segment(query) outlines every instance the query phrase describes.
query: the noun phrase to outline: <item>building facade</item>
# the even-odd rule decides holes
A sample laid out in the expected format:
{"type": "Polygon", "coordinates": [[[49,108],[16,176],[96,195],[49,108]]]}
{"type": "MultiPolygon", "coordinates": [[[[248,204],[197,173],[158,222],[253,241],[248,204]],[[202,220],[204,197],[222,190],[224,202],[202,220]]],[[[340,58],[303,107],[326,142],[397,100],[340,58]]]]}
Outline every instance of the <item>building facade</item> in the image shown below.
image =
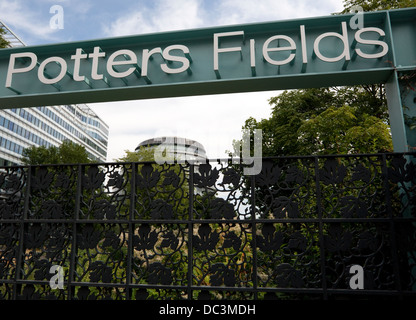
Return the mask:
{"type": "MultiPolygon", "coordinates": [[[[94,111],[85,104],[71,104],[73,105],[49,106],[43,106],[27,108],[22,108],[0,109],[0,166],[22,164],[21,160],[24,149],[33,146],[58,146],[65,140],[69,140],[85,147],[90,159],[95,162],[105,162],[107,157],[107,151],[109,127],[94,111]]],[[[5,24],[0,21],[0,26],[6,33],[2,36],[9,42],[11,47],[26,46],[5,24]]]]}
{"type": "Polygon", "coordinates": [[[157,161],[156,157],[159,155],[159,157],[168,161],[185,162],[183,161],[194,162],[205,162],[207,157],[205,149],[203,145],[197,141],[185,138],[177,137],[171,137],[165,136],[150,139],[143,141],[137,146],[135,150],[136,152],[143,148],[149,148],[153,150],[155,155],[155,160],[157,161]]]}

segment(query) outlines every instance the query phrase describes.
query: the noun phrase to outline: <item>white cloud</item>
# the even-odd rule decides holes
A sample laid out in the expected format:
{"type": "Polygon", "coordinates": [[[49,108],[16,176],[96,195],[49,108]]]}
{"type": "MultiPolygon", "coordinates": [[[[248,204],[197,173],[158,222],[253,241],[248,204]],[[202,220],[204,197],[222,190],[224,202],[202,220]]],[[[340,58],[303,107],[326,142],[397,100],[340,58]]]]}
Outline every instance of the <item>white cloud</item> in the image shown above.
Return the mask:
{"type": "MultiPolygon", "coordinates": [[[[54,34],[57,34],[57,29],[51,29],[49,22],[50,16],[43,16],[39,11],[35,10],[29,6],[27,6],[27,2],[14,0],[2,0],[0,3],[0,20],[4,21],[8,25],[13,25],[14,29],[23,30],[33,36],[46,40],[55,40],[54,34]]],[[[49,11],[43,13],[49,14],[49,11]]],[[[26,42],[25,39],[22,40],[26,42]]]]}
{"type": "Polygon", "coordinates": [[[219,20],[220,24],[236,24],[252,22],[267,21],[272,21],[299,18],[317,16],[328,15],[335,12],[341,11],[342,7],[342,2],[338,0],[321,0],[310,2],[312,1],[298,0],[281,0],[277,1],[273,0],[260,0],[256,1],[248,0],[225,0],[220,2],[220,10],[221,14],[219,20]]]}
{"type": "Polygon", "coordinates": [[[196,140],[204,145],[210,158],[222,158],[226,157],[225,151],[232,148],[232,140],[241,138],[241,129],[246,119],[252,116],[258,119],[270,117],[270,107],[267,100],[278,92],[268,92],[249,93],[239,94],[228,94],[178,98],[173,98],[90,104],[96,113],[106,122],[110,123],[109,153],[107,159],[111,161],[124,155],[125,150],[133,150],[142,141],[153,137],[173,135],[196,140]]]}
{"type": "Polygon", "coordinates": [[[175,1],[165,0],[156,0],[153,8],[147,7],[140,7],[140,8],[120,17],[109,25],[103,25],[104,33],[109,36],[117,36],[158,32],[170,30],[176,30],[193,28],[201,26],[203,22],[202,16],[201,1],[197,0],[179,0],[175,1]]]}
{"type": "Polygon", "coordinates": [[[153,6],[142,6],[134,10],[129,11],[116,18],[117,19],[109,24],[103,25],[103,30],[106,36],[118,36],[197,28],[199,27],[249,23],[263,21],[272,21],[305,17],[328,15],[335,12],[341,11],[343,7],[341,0],[319,0],[312,2],[305,0],[260,0],[256,1],[250,0],[226,0],[216,1],[194,0],[155,0],[153,6]]]}

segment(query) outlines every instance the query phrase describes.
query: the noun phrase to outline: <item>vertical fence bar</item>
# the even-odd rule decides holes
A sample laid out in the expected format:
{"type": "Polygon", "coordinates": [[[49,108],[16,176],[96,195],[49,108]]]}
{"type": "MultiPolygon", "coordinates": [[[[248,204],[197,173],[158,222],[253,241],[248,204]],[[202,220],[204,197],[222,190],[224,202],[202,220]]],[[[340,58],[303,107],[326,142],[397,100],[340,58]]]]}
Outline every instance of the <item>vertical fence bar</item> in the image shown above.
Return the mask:
{"type": "Polygon", "coordinates": [[[193,272],[193,240],[192,242],[193,236],[193,224],[194,196],[194,182],[193,178],[194,172],[194,165],[190,162],[189,175],[189,203],[188,226],[188,279],[187,290],[188,300],[192,300],[193,290],[192,292],[193,272]]]}
{"type": "Polygon", "coordinates": [[[252,239],[253,261],[253,273],[252,277],[254,293],[254,299],[257,300],[258,298],[258,292],[257,269],[257,248],[256,235],[257,231],[256,218],[256,208],[255,203],[256,199],[255,194],[255,175],[251,175],[251,209],[252,231],[252,239]]]}
{"type": "Polygon", "coordinates": [[[79,214],[81,202],[82,194],[82,184],[83,168],[84,168],[81,164],[77,164],[77,169],[76,192],[75,199],[75,206],[73,219],[72,226],[72,241],[71,248],[70,269],[68,275],[68,285],[67,283],[68,291],[68,300],[74,299],[75,293],[75,289],[72,285],[73,280],[74,281],[76,265],[75,260],[76,260],[77,232],[77,223],[79,218],[79,214]]]}
{"type": "Polygon", "coordinates": [[[126,281],[126,299],[130,301],[131,297],[132,289],[131,290],[132,273],[133,247],[134,228],[133,223],[135,210],[136,192],[135,182],[136,180],[136,173],[137,167],[136,163],[131,163],[131,167],[130,198],[129,219],[128,244],[127,260],[126,281]]]}
{"type": "Polygon", "coordinates": [[[316,155],[314,158],[315,168],[315,175],[316,197],[316,204],[318,213],[319,231],[320,254],[321,260],[322,285],[323,292],[323,296],[324,300],[328,300],[327,287],[326,278],[326,274],[325,247],[323,231],[324,230],[322,210],[321,199],[320,177],[319,172],[319,159],[316,155]]]}
{"type": "Polygon", "coordinates": [[[25,250],[24,245],[25,233],[27,217],[29,211],[31,192],[31,179],[33,167],[29,166],[27,169],[26,186],[26,191],[24,196],[25,198],[24,203],[24,207],[22,215],[20,222],[19,241],[19,247],[17,255],[15,275],[15,279],[13,291],[13,299],[17,301],[17,294],[20,289],[21,285],[19,283],[24,266],[24,262],[22,259],[24,255],[25,250]]]}
{"type": "Polygon", "coordinates": [[[393,263],[393,268],[395,283],[396,290],[400,291],[400,296],[402,296],[401,281],[399,266],[399,260],[397,254],[397,246],[395,237],[396,237],[394,217],[392,210],[391,202],[391,198],[388,177],[387,163],[385,154],[383,154],[381,159],[382,171],[383,186],[385,190],[385,197],[386,209],[388,213],[390,232],[391,241],[390,246],[393,263]]]}

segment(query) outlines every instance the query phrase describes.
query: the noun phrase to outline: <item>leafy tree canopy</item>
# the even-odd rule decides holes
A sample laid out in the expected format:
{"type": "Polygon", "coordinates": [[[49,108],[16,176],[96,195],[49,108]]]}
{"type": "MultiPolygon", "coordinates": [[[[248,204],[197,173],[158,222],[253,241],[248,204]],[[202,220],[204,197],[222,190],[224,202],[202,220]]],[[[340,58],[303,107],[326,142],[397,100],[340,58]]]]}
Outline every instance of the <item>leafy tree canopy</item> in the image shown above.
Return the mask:
{"type": "Polygon", "coordinates": [[[140,147],[140,149],[136,151],[133,151],[125,150],[125,155],[122,157],[116,160],[120,162],[136,162],[153,161],[155,160],[154,155],[154,150],[151,148],[144,147],[140,147]]]}
{"type": "Polygon", "coordinates": [[[59,147],[52,146],[48,148],[44,146],[32,146],[28,148],[24,149],[23,154],[22,162],[27,165],[52,164],[68,164],[83,163],[87,163],[91,162],[88,156],[88,154],[84,146],[75,143],[69,140],[65,140],[59,147]]]}
{"type": "MultiPolygon", "coordinates": [[[[243,129],[252,132],[256,129],[262,129],[263,139],[263,156],[286,155],[331,154],[358,153],[368,153],[392,151],[392,143],[388,125],[388,119],[387,108],[384,100],[377,97],[378,93],[374,85],[374,91],[360,87],[326,88],[285,91],[280,95],[269,100],[272,110],[270,118],[259,121],[253,118],[246,119],[243,129]]],[[[237,140],[233,144],[237,147],[237,140]]]]}
{"type": "Polygon", "coordinates": [[[2,28],[0,28],[0,48],[4,48],[8,47],[10,43],[5,39],[4,38],[5,30],[2,28]]]}
{"type": "Polygon", "coordinates": [[[364,11],[371,11],[386,10],[403,8],[412,7],[416,6],[415,0],[344,0],[344,10],[340,13],[346,13],[350,12],[352,7],[357,6],[362,7],[364,11]]]}

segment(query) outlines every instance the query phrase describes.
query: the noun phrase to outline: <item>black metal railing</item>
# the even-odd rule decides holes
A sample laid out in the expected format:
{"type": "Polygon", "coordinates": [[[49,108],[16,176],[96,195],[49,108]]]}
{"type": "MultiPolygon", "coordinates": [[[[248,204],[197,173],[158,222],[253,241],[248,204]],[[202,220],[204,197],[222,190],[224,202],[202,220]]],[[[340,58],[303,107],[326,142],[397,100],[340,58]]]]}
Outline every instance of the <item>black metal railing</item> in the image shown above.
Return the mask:
{"type": "Polygon", "coordinates": [[[21,299],[231,299],[361,299],[386,297],[399,299],[416,296],[416,170],[414,154],[386,154],[263,158],[261,174],[245,177],[242,165],[225,160],[212,161],[202,164],[109,163],[97,164],[0,167],[0,299],[10,300],[21,299]],[[361,266],[363,274],[352,272],[352,266],[361,266]]]}

